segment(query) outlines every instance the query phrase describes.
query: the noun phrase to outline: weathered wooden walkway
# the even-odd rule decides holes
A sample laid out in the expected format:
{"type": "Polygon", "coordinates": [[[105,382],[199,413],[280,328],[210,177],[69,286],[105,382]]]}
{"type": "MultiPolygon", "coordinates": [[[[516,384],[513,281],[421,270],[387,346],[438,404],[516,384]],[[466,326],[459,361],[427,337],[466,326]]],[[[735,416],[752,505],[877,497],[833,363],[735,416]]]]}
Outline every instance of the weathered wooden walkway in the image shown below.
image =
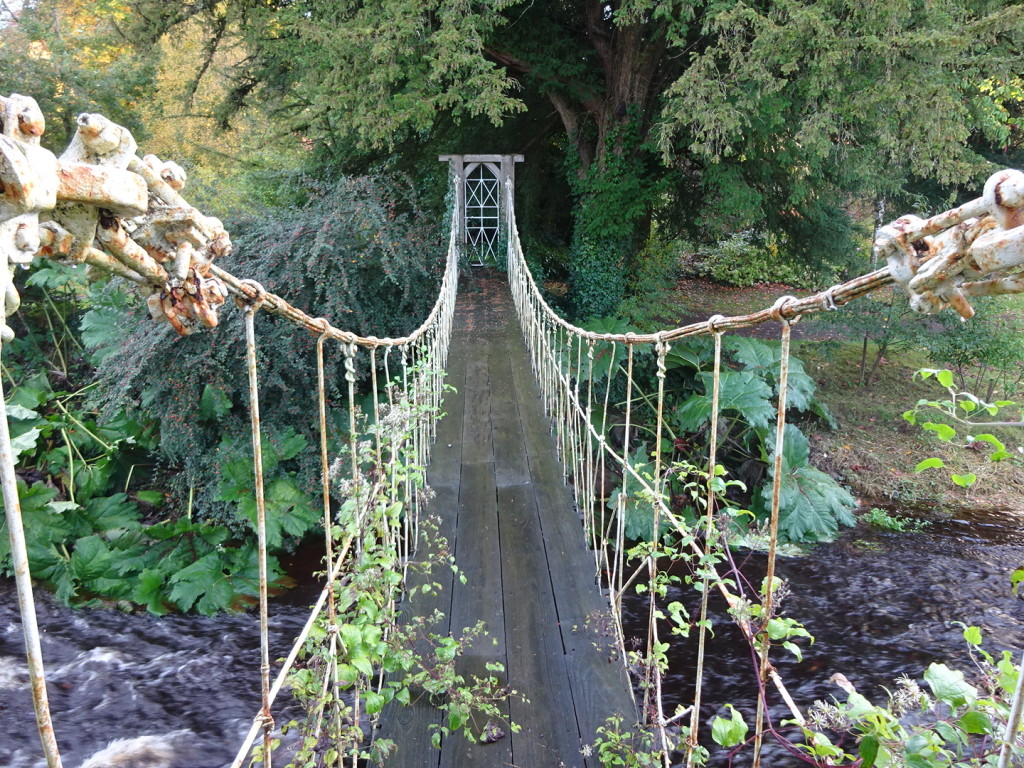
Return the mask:
{"type": "Polygon", "coordinates": [[[463,661],[460,672],[484,674],[487,661],[502,661],[509,684],[529,701],[511,700],[507,716],[522,729],[492,744],[474,744],[459,736],[446,739],[439,750],[430,747],[430,723],[440,723],[440,713],[425,701],[388,711],[383,734],[396,740],[400,751],[388,764],[410,768],[468,766],[542,768],[597,766],[597,761],[582,754],[608,716],[620,713],[630,725],[637,720],[627,674],[610,650],[611,639],[594,626],[594,618],[607,614],[607,604],[595,585],[593,556],[586,551],[581,524],[574,512],[516,319],[508,287],[500,276],[478,274],[460,294],[450,355],[448,383],[458,390],[447,395],[427,479],[437,495],[430,509],[441,518],[441,532],[452,544],[456,560],[467,581],[465,586],[448,574],[434,573],[445,589],[439,597],[418,596],[402,607],[419,612],[443,611],[451,625],[440,629],[455,634],[483,619],[496,643],[482,642],[463,661]]]}

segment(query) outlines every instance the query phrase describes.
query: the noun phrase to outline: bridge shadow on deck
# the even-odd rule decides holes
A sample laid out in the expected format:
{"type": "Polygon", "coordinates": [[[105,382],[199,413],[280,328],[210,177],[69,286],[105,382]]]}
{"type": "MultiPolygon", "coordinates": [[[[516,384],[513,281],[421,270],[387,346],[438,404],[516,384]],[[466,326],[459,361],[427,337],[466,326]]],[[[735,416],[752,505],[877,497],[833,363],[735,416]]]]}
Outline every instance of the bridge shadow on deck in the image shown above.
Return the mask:
{"type": "Polygon", "coordinates": [[[594,562],[584,543],[583,532],[566,485],[503,274],[476,272],[458,298],[447,380],[458,392],[447,393],[428,472],[428,482],[436,494],[429,511],[441,518],[440,534],[448,539],[467,584],[436,568],[433,577],[444,585],[440,596],[419,595],[402,605],[403,610],[428,614],[438,607],[450,623],[436,631],[458,634],[482,619],[496,644],[481,641],[461,662],[459,672],[484,674],[487,661],[504,662],[508,683],[529,701],[513,699],[506,715],[521,728],[495,743],[474,745],[459,735],[445,739],[440,750],[432,748],[430,724],[442,722],[440,713],[425,700],[408,707],[394,707],[385,714],[382,736],[396,740],[399,750],[387,765],[411,768],[469,766],[543,768],[597,766],[597,759],[581,754],[609,715],[621,714],[629,726],[637,720],[627,675],[609,647],[614,641],[593,627],[593,618],[607,612],[607,604],[594,582],[594,562]]]}

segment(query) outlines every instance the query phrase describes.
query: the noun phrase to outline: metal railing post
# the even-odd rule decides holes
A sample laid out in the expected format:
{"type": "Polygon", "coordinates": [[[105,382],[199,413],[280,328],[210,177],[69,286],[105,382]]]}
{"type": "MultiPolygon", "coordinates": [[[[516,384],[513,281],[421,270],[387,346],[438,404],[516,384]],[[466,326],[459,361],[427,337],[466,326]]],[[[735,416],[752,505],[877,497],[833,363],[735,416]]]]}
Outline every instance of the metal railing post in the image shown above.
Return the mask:
{"type": "Polygon", "coordinates": [[[50,715],[39,634],[16,478],[13,449],[11,443],[4,392],[0,380],[0,472],[13,567],[25,641],[29,675],[38,730],[47,762],[48,768],[61,768],[62,765],[50,715]]]}

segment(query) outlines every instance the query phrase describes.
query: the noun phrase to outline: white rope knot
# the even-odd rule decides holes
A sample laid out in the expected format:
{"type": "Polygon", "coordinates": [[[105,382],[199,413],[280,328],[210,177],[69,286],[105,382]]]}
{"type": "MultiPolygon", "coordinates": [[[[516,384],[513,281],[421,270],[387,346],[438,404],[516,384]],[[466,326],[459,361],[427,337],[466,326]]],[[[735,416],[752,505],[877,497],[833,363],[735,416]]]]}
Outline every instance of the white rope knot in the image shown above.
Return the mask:
{"type": "Polygon", "coordinates": [[[243,294],[236,297],[236,304],[245,311],[250,313],[254,313],[262,307],[266,299],[267,291],[259,282],[252,279],[245,279],[239,282],[242,286],[247,287],[256,293],[256,296],[251,298],[243,294]]]}
{"type": "Polygon", "coordinates": [[[258,714],[255,719],[259,722],[261,728],[265,730],[273,730],[276,725],[273,715],[266,711],[263,711],[258,714]]]}
{"type": "Polygon", "coordinates": [[[656,342],[655,346],[657,355],[657,364],[656,377],[663,379],[666,375],[667,371],[666,362],[666,357],[670,348],[670,344],[664,340],[665,331],[659,331],[654,337],[656,342]]]}
{"type": "Polygon", "coordinates": [[[707,327],[710,334],[715,335],[719,335],[724,332],[717,329],[717,323],[724,321],[726,319],[724,315],[716,314],[708,318],[707,323],[707,327]]]}
{"type": "Polygon", "coordinates": [[[331,329],[331,323],[325,318],[323,317],[313,318],[311,325],[319,326],[320,330],[320,341],[326,339],[331,329]]]}
{"type": "Polygon", "coordinates": [[[835,301],[834,294],[837,286],[833,285],[824,291],[821,300],[821,304],[826,311],[837,311],[839,308],[835,301]]]}
{"type": "Polygon", "coordinates": [[[346,381],[353,383],[356,381],[355,357],[358,349],[355,343],[341,344],[345,358],[344,363],[346,381]]]}
{"type": "Polygon", "coordinates": [[[783,325],[790,325],[795,324],[799,319],[799,315],[789,319],[782,313],[787,306],[798,301],[796,297],[790,295],[786,295],[779,298],[770,309],[772,318],[783,325]]]}

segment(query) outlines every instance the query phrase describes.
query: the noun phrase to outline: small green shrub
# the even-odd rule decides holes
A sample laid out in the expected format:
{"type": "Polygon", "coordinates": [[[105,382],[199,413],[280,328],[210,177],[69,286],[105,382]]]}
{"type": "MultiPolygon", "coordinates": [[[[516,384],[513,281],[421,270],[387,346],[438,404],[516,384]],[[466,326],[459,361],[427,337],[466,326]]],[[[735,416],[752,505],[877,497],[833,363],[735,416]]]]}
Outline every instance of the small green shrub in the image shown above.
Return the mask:
{"type": "Polygon", "coordinates": [[[783,243],[775,236],[763,236],[748,230],[733,234],[701,252],[690,261],[690,267],[700,275],[721,283],[742,287],[765,283],[781,283],[794,286],[803,287],[821,282],[822,278],[819,274],[794,261],[786,252],[783,243]]]}
{"type": "MultiPolygon", "coordinates": [[[[719,379],[719,461],[736,482],[730,483],[730,493],[762,522],[770,512],[775,444],[774,427],[779,394],[778,374],[781,352],[779,345],[748,337],[728,336],[723,340],[724,363],[719,379]]],[[[699,465],[706,460],[713,403],[713,350],[708,339],[689,339],[674,343],[666,358],[665,403],[661,455],[666,462],[686,462],[699,465]]],[[[808,439],[795,423],[786,424],[782,461],[780,535],[790,543],[833,539],[842,525],[853,526],[853,496],[828,475],[812,466],[808,439]]],[[[637,364],[634,371],[630,464],[640,476],[653,473],[656,383],[644,373],[652,366],[637,364]]],[[[834,425],[831,415],[815,395],[816,386],[798,358],[790,356],[787,407],[790,417],[817,418],[834,425]]],[[[652,532],[653,508],[635,493],[636,479],[629,476],[625,482],[628,538],[649,538],[652,532]]],[[[595,346],[595,371],[601,378],[610,367],[622,372],[625,352],[622,344],[617,347],[615,360],[610,360],[611,346],[604,343],[595,346]]],[[[621,333],[628,329],[620,320],[591,321],[587,330],[621,333]]],[[[683,507],[691,507],[681,490],[688,478],[670,477],[668,492],[683,507]]],[[[611,384],[611,397],[624,399],[624,374],[611,384]]],[[[600,432],[622,427],[618,422],[596,425],[600,432]]],[[[608,508],[616,508],[621,489],[611,493],[608,508]]],[[[681,507],[678,512],[685,518],[693,512],[681,507]]],[[[634,361],[651,353],[636,351],[634,361]]]]}
{"type": "Polygon", "coordinates": [[[1002,297],[991,297],[973,300],[976,315],[966,322],[950,309],[933,316],[933,332],[922,334],[920,338],[935,364],[950,367],[956,375],[961,389],[969,389],[990,401],[997,389],[1009,396],[1014,395],[1024,382],[1024,368],[1019,364],[1024,357],[1024,318],[1010,307],[1007,299],[1002,297]]]}
{"type": "Polygon", "coordinates": [[[883,509],[877,507],[873,507],[861,517],[863,521],[875,527],[896,532],[909,532],[920,531],[930,525],[929,521],[909,517],[897,514],[893,514],[883,509]]]}

